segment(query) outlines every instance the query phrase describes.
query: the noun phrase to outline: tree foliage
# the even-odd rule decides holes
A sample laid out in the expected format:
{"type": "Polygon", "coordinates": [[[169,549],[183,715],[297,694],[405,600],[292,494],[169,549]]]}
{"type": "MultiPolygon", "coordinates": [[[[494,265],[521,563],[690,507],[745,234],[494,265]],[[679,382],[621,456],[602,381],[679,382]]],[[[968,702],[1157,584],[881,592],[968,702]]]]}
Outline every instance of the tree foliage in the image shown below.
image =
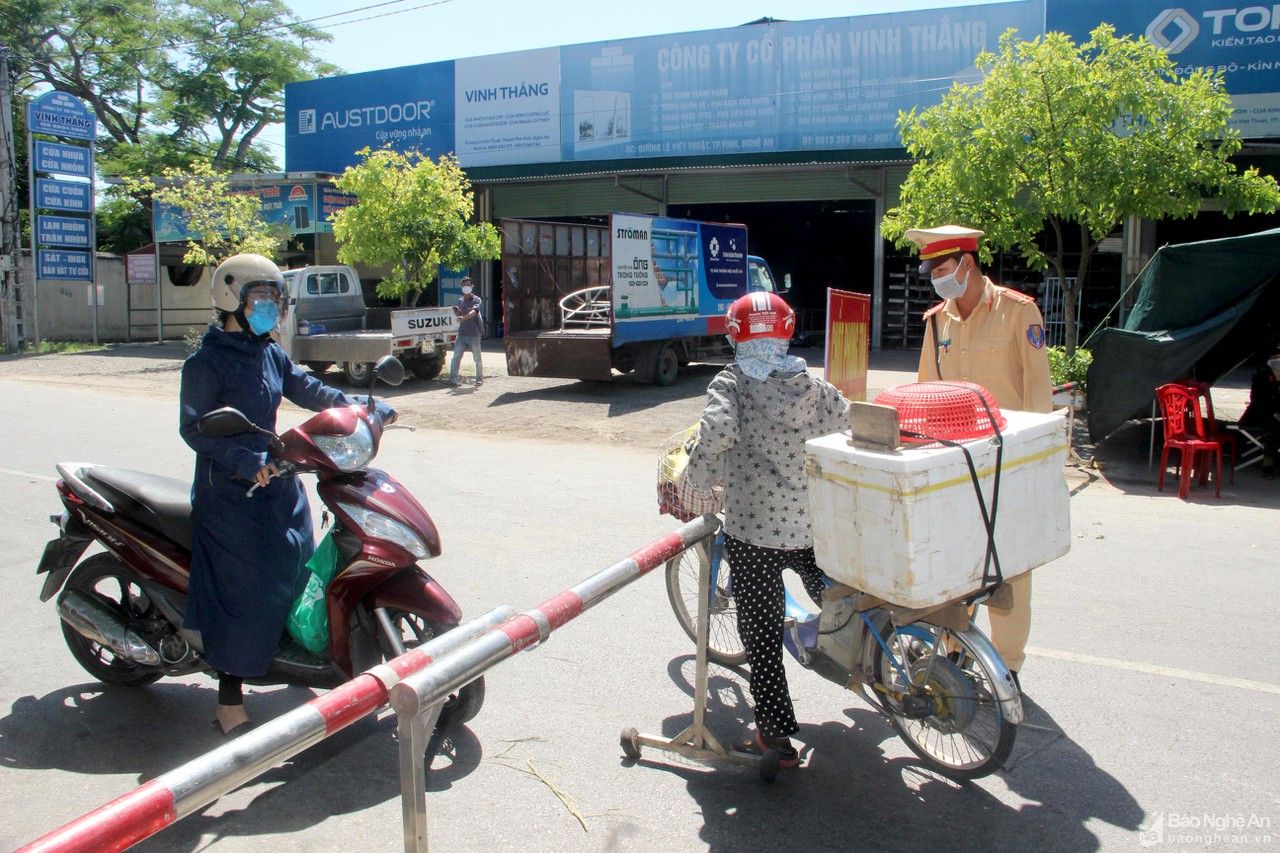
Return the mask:
{"type": "Polygon", "coordinates": [[[286,83],[334,72],[335,68],[318,60],[309,45],[330,39],[324,32],[299,22],[282,0],[10,0],[0,5],[0,41],[10,45],[23,86],[58,89],[80,97],[92,108],[100,124],[97,166],[105,175],[158,174],[166,167],[182,167],[197,156],[220,170],[262,171],[276,168],[275,156],[254,143],[263,128],[283,117],[283,91],[286,83]]]}
{"type": "Polygon", "coordinates": [[[394,271],[378,285],[378,294],[385,298],[398,298],[407,306],[434,281],[439,264],[457,270],[482,260],[492,260],[500,256],[499,231],[490,223],[473,223],[474,202],[469,180],[453,155],[442,155],[437,162],[415,150],[403,153],[386,148],[374,150],[361,149],[362,162],[347,169],[335,182],[339,190],[356,195],[357,202],[333,215],[334,234],[339,244],[338,256],[342,263],[392,267],[394,271]]]}
{"type": "Polygon", "coordinates": [[[149,195],[157,201],[178,208],[184,216],[189,237],[184,263],[212,266],[235,254],[248,251],[273,258],[284,235],[280,228],[269,225],[262,219],[260,203],[256,196],[232,191],[227,173],[217,171],[206,162],[196,161],[186,170],[167,168],[159,185],[148,178],[125,178],[124,182],[132,193],[149,195]]]}
{"type": "MultiPolygon", "coordinates": [[[[998,53],[982,52],[975,62],[984,79],[973,85],[955,84],[936,107],[900,114],[898,123],[906,149],[917,160],[902,188],[900,206],[889,211],[881,229],[885,237],[903,245],[906,229],[956,221],[986,230],[988,248],[1016,250],[1036,269],[1052,268],[1064,284],[1065,315],[1073,318],[1096,246],[1130,216],[1153,219],[1195,216],[1204,199],[1214,199],[1228,215],[1274,211],[1280,204],[1277,180],[1252,168],[1240,172],[1228,159],[1241,148],[1240,135],[1227,124],[1233,110],[1220,73],[1203,69],[1179,78],[1166,54],[1144,39],[1120,38],[1104,23],[1080,46],[1063,33],[1050,33],[1030,41],[1018,41],[1014,30],[1001,35],[998,53]],[[1066,264],[1068,230],[1075,228],[1082,251],[1073,271],[1066,264]],[[1053,245],[1042,249],[1037,237],[1048,229],[1053,245]]],[[[1068,322],[1067,352],[1074,352],[1077,330],[1068,322]]]]}

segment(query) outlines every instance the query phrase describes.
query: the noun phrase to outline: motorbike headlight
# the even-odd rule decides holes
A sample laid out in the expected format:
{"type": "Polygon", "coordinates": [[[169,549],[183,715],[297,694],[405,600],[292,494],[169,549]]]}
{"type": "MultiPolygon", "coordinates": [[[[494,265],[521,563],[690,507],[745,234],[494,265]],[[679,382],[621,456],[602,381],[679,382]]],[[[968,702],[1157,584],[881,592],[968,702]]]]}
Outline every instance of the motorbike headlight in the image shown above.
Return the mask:
{"type": "Polygon", "coordinates": [[[339,507],[357,524],[366,535],[386,540],[401,546],[417,558],[424,559],[428,557],[428,552],[420,537],[411,529],[387,516],[367,508],[347,503],[338,503],[339,507]]]}
{"type": "Polygon", "coordinates": [[[363,469],[373,457],[374,453],[372,434],[367,423],[362,420],[358,420],[354,431],[348,435],[340,436],[317,435],[313,437],[315,443],[341,471],[348,472],[363,469]]]}

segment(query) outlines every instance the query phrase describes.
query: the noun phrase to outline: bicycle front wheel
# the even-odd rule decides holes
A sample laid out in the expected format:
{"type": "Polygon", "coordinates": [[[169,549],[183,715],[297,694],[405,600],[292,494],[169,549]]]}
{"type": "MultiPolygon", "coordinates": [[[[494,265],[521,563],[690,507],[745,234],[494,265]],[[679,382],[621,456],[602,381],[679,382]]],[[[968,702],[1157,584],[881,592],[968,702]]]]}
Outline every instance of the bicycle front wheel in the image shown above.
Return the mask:
{"type": "MultiPolygon", "coordinates": [[[[727,666],[738,666],[746,661],[746,653],[738,632],[736,604],[732,594],[729,562],[726,555],[722,555],[710,586],[708,633],[708,659],[727,666]]],[[[680,625],[690,639],[696,643],[696,621],[698,609],[699,577],[703,566],[710,568],[710,539],[698,543],[667,563],[666,570],[666,583],[669,600],[680,625]]]]}
{"type": "Polygon", "coordinates": [[[882,635],[895,660],[891,660],[881,648],[875,659],[876,690],[896,730],[916,755],[944,775],[959,780],[981,778],[1003,767],[1013,748],[1017,727],[1006,718],[994,692],[995,674],[975,655],[966,636],[918,622],[896,628],[888,622],[882,635]]]}

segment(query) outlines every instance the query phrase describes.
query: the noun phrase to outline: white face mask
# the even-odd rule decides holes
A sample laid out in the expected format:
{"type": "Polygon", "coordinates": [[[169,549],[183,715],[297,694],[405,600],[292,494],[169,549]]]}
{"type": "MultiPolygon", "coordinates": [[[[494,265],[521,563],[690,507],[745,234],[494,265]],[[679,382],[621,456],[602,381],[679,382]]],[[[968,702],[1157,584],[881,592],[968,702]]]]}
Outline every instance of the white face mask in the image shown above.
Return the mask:
{"type": "Polygon", "coordinates": [[[462,286],[461,290],[464,295],[470,295],[473,289],[472,286],[462,286]]]}
{"type": "Polygon", "coordinates": [[[967,288],[967,284],[958,280],[956,273],[961,270],[958,264],[956,268],[950,273],[931,279],[933,287],[938,296],[943,299],[956,299],[963,295],[967,288]]]}

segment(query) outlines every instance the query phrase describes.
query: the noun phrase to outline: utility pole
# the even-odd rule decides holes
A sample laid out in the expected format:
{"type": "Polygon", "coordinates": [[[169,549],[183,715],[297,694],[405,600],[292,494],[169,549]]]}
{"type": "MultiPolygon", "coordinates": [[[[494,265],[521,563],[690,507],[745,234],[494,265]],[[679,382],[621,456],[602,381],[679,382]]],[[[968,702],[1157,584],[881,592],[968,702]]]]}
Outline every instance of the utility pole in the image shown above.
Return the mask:
{"type": "Polygon", "coordinates": [[[6,353],[14,353],[23,346],[23,329],[19,280],[21,268],[20,232],[16,186],[11,96],[12,80],[8,63],[9,53],[7,46],[0,42],[0,318],[3,322],[2,334],[6,353]]]}

